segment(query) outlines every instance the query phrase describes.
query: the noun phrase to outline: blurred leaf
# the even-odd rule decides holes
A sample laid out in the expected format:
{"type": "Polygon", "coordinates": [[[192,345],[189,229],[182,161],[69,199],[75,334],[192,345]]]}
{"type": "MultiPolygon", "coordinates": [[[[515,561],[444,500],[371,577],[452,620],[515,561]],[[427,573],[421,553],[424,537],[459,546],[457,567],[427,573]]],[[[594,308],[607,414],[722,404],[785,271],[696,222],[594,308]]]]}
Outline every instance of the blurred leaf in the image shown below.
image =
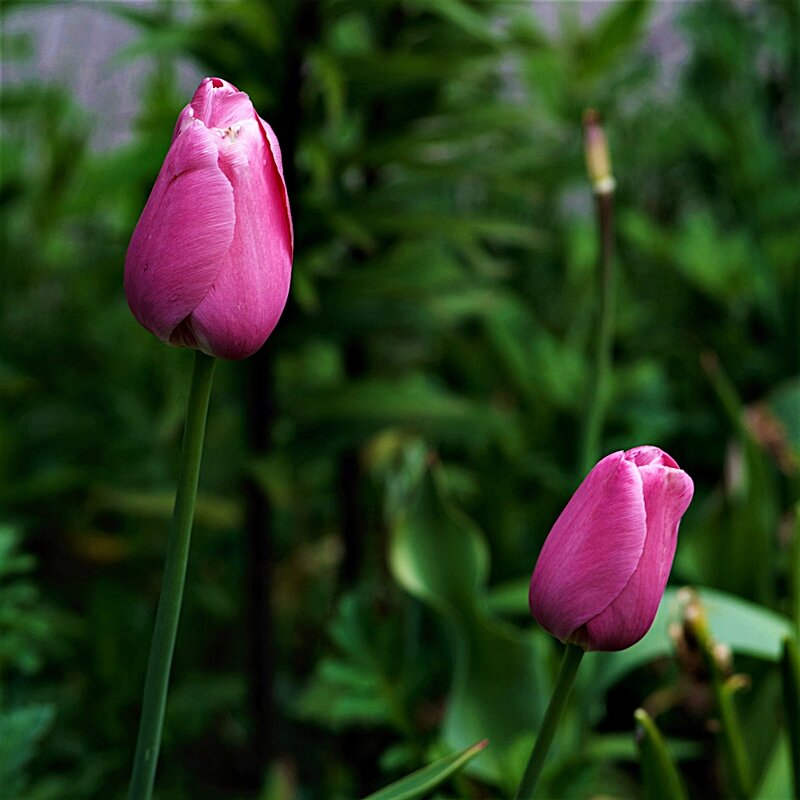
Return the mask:
{"type": "Polygon", "coordinates": [[[390,564],[395,578],[409,592],[450,617],[458,615],[468,616],[473,609],[474,598],[486,580],[488,569],[488,550],[480,532],[470,520],[449,504],[441,470],[434,468],[429,475],[426,470],[420,480],[413,508],[405,511],[397,521],[390,548],[390,564]]]}
{"type": "Polygon", "coordinates": [[[493,586],[489,589],[486,600],[488,609],[496,616],[523,619],[530,619],[530,613],[528,599],[530,577],[519,579],[514,579],[493,586]]]}
{"type": "Polygon", "coordinates": [[[739,295],[747,295],[754,274],[751,268],[753,256],[748,242],[743,235],[733,236],[720,231],[709,211],[704,210],[689,217],[682,226],[676,252],[678,268],[691,280],[715,298],[722,299],[739,295]]]}
{"type": "MultiPolygon", "coordinates": [[[[771,610],[729,594],[712,589],[693,587],[699,596],[707,615],[712,635],[715,640],[729,646],[733,652],[775,662],[779,662],[783,638],[792,633],[792,625],[789,619],[771,610]]],[[[596,660],[602,688],[610,686],[628,672],[656,659],[673,655],[673,643],[667,631],[681,605],[681,589],[667,587],[652,626],[642,639],[627,650],[610,653],[587,653],[587,659],[596,660]]],[[[489,592],[488,605],[493,612],[501,615],[529,618],[528,593],[530,577],[497,585],[489,592]]]]}
{"type": "Polygon", "coordinates": [[[782,734],[774,745],[772,756],[766,768],[763,780],[754,795],[754,800],[791,800],[797,796],[793,791],[792,786],[791,751],[786,736],[782,734]]]}
{"type": "Polygon", "coordinates": [[[417,679],[410,670],[400,671],[406,665],[403,660],[393,658],[391,645],[394,623],[392,619],[378,617],[365,596],[347,594],[340,600],[335,616],[329,628],[329,633],[338,651],[337,656],[324,656],[317,666],[313,679],[300,698],[296,707],[298,714],[305,718],[316,720],[336,730],[355,725],[373,724],[387,725],[401,732],[409,732],[410,725],[406,701],[406,689],[417,679]]]}
{"type": "Polygon", "coordinates": [[[400,425],[423,434],[435,435],[441,440],[461,440],[480,445],[496,437],[512,446],[513,430],[511,419],[501,410],[450,392],[421,376],[412,376],[399,380],[374,378],[350,382],[340,388],[334,396],[329,389],[297,398],[293,411],[296,421],[311,423],[314,427],[325,426],[329,435],[328,446],[342,438],[357,441],[387,426],[400,425]]]}
{"type": "Polygon", "coordinates": [[[4,794],[9,798],[21,795],[28,783],[26,770],[29,763],[36,755],[40,742],[52,724],[54,717],[54,707],[50,705],[32,705],[8,710],[0,709],[0,785],[4,794]]]}
{"type": "MultiPolygon", "coordinates": [[[[695,588],[707,616],[711,634],[713,639],[730,647],[733,652],[775,662],[779,661],[782,639],[791,632],[792,626],[787,618],[771,610],[722,592],[706,588],[695,588]]],[[[652,627],[642,640],[626,650],[614,653],[596,654],[600,670],[602,687],[610,686],[624,674],[657,658],[672,656],[673,648],[668,629],[681,605],[681,590],[667,589],[652,627]]]]}
{"type": "Polygon", "coordinates": [[[585,357],[567,343],[561,341],[540,325],[531,311],[509,297],[502,305],[487,308],[486,327],[490,340],[505,363],[509,376],[530,401],[541,403],[544,398],[559,408],[576,408],[581,395],[586,363],[585,357]]]}
{"type": "Polygon", "coordinates": [[[771,392],[768,399],[769,406],[782,426],[787,440],[795,454],[796,459],[800,460],[800,378],[794,378],[783,383],[771,392]]]}
{"type": "Polygon", "coordinates": [[[779,516],[779,500],[776,493],[778,487],[773,477],[774,469],[766,455],[763,441],[762,422],[745,408],[731,379],[718,359],[712,353],[701,356],[701,363],[734,429],[738,433],[739,441],[729,449],[726,482],[726,511],[730,518],[730,529],[726,544],[728,555],[726,569],[730,578],[726,585],[735,585],[741,591],[763,603],[773,602],[775,587],[771,576],[775,569],[775,549],[771,541],[779,516]]]}
{"type": "Polygon", "coordinates": [[[612,63],[623,55],[624,51],[638,43],[640,32],[650,11],[650,0],[620,0],[620,2],[609,4],[605,12],[588,37],[582,53],[586,70],[595,73],[607,68],[612,63]]]}
{"type": "MultiPolygon", "coordinates": [[[[168,521],[171,517],[174,501],[174,491],[156,492],[137,491],[132,489],[122,489],[101,485],[93,488],[93,503],[98,510],[109,510],[136,517],[168,521]]],[[[220,527],[235,528],[241,525],[241,510],[238,503],[225,497],[213,496],[203,493],[198,496],[194,522],[212,527],[220,527]]]]}
{"type": "Polygon", "coordinates": [[[27,676],[39,672],[43,665],[43,654],[54,650],[60,637],[55,631],[56,623],[65,628],[68,620],[65,614],[56,614],[42,599],[38,588],[30,578],[35,564],[35,558],[21,551],[19,533],[12,527],[0,523],[0,674],[13,669],[27,676]]]}
{"type": "Polygon", "coordinates": [[[615,767],[609,763],[576,761],[572,758],[563,762],[561,767],[548,784],[549,794],[544,796],[564,800],[586,800],[595,796],[599,793],[601,797],[610,797],[616,800],[639,800],[641,796],[641,789],[624,769],[615,767]]]}
{"type": "Polygon", "coordinates": [[[479,41],[492,45],[497,43],[499,38],[498,32],[492,29],[491,23],[484,14],[472,9],[468,3],[461,0],[413,0],[413,4],[440,16],[446,21],[456,26],[479,41]]]}
{"type": "Polygon", "coordinates": [[[522,769],[508,753],[520,737],[528,739],[538,726],[546,690],[546,672],[539,647],[532,638],[490,618],[481,601],[488,569],[486,546],[479,529],[455,507],[447,489],[442,469],[434,464],[427,466],[423,451],[413,447],[405,453],[405,470],[411,470],[407,484],[407,499],[393,520],[388,561],[394,577],[405,589],[438,611],[448,623],[454,649],[454,673],[443,729],[444,740],[451,746],[461,748],[480,731],[496,745],[474,768],[476,773],[510,788],[522,769]]]}
{"type": "MultiPolygon", "coordinates": [[[[603,732],[592,736],[587,740],[585,753],[588,758],[599,762],[618,761],[625,761],[632,762],[638,760],[638,747],[634,737],[628,732],[617,734],[603,732]]],[[[669,748],[673,758],[678,761],[702,759],[706,753],[702,743],[696,740],[669,736],[669,748]]]]}

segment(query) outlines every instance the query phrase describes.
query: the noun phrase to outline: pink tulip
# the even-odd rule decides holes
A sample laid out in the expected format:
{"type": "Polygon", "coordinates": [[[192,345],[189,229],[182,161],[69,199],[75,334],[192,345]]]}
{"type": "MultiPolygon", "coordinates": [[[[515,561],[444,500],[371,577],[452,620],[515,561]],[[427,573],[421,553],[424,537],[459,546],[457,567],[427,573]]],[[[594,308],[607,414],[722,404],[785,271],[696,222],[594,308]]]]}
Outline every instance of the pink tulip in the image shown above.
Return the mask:
{"type": "Polygon", "coordinates": [[[572,642],[590,650],[622,650],[641,639],[652,624],[668,578],[676,548],[679,523],[693,496],[693,481],[670,456],[656,447],[644,446],[606,456],[589,473],[555,523],[543,547],[531,579],[529,601],[532,614],[542,627],[563,641],[572,642]]]}
{"type": "Polygon", "coordinates": [[[247,95],[220,78],[205,78],[178,118],[171,146],[131,240],[125,262],[125,291],[132,313],[143,326],[169,345],[197,348],[210,355],[230,359],[246,358],[260,348],[273,330],[283,310],[289,290],[293,249],[293,232],[279,145],[271,127],[259,117],[247,95]]]}

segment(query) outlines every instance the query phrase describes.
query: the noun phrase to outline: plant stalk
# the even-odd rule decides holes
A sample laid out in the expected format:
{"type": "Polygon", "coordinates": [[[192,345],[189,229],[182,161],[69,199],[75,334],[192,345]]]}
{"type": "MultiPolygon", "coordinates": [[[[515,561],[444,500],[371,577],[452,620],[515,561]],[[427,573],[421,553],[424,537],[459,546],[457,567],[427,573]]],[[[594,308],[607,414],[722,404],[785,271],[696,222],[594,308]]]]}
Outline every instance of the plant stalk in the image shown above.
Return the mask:
{"type": "Polygon", "coordinates": [[[781,662],[782,684],[787,733],[791,758],[791,768],[794,791],[793,797],[800,798],[800,647],[797,639],[786,637],[783,642],[783,649],[781,662]]]}
{"type": "Polygon", "coordinates": [[[633,713],[636,723],[636,741],[638,746],[640,767],[644,783],[644,796],[652,800],[687,800],[687,793],[679,772],[671,756],[665,739],[654,721],[644,709],[640,708],[633,713]]]}
{"type": "Polygon", "coordinates": [[[128,796],[129,800],[150,800],[152,793],[160,746],[170,672],[180,614],[188,557],[209,400],[216,359],[196,350],[184,432],[179,476],[171,527],[169,536],[162,588],[151,645],[144,690],[140,726],[128,796]]]}
{"type": "Polygon", "coordinates": [[[790,576],[792,591],[792,616],[795,627],[795,632],[799,642],[800,640],[800,502],[798,502],[794,508],[795,515],[793,537],[791,552],[791,557],[790,576]]]}
{"type": "Polygon", "coordinates": [[[730,785],[730,794],[737,800],[748,800],[753,794],[752,771],[734,696],[736,685],[734,681],[725,676],[722,665],[718,659],[715,643],[711,637],[707,624],[707,620],[703,619],[701,624],[694,628],[706,662],[719,716],[720,731],[727,760],[727,768],[730,785]]]}
{"type": "Polygon", "coordinates": [[[613,220],[614,202],[614,190],[612,184],[602,190],[595,190],[595,204],[599,243],[599,253],[600,305],[594,368],[587,398],[588,412],[585,419],[581,451],[581,475],[585,475],[594,466],[600,455],[600,442],[609,394],[612,362],[611,356],[614,332],[616,281],[613,220]]]}
{"type": "Polygon", "coordinates": [[[577,671],[585,651],[579,646],[568,643],[566,646],[554,689],[532,752],[514,800],[531,800],[542,771],[561,716],[573,685],[577,671]]]}
{"type": "Polygon", "coordinates": [[[725,682],[721,675],[717,674],[713,677],[713,683],[722,732],[728,757],[729,776],[731,783],[731,791],[737,800],[748,800],[752,795],[752,785],[750,764],[742,733],[741,724],[734,703],[733,688],[725,682]]]}

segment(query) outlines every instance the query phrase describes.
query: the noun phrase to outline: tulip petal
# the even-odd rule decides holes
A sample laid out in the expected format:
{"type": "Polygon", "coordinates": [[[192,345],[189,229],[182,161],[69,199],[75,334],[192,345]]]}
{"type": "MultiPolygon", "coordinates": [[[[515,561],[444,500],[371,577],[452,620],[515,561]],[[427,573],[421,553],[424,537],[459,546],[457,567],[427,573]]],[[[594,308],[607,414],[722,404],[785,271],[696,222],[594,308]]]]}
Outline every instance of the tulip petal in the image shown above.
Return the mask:
{"type": "Polygon", "coordinates": [[[658,447],[646,445],[633,448],[625,452],[625,458],[640,467],[655,464],[673,468],[679,469],[678,465],[672,457],[658,447]]]}
{"type": "Polygon", "coordinates": [[[217,128],[223,130],[252,117],[254,110],[247,94],[238,90],[235,86],[219,78],[204,78],[189,104],[182,109],[174,128],[173,141],[185,128],[196,120],[200,120],[209,129],[217,128]]]}
{"type": "Polygon", "coordinates": [[[285,181],[283,166],[281,149],[276,135],[270,125],[260,117],[257,118],[260,124],[273,158],[274,164],[283,187],[283,191],[289,235],[291,244],[293,249],[294,240],[293,233],[293,226],[290,208],[288,193],[285,181]]]}
{"type": "Polygon", "coordinates": [[[193,110],[195,118],[200,119],[207,127],[224,129],[253,116],[253,107],[248,95],[223,79],[211,77],[203,80],[193,96],[190,106],[193,110]]]}
{"type": "Polygon", "coordinates": [[[577,490],[554,525],[542,549],[532,577],[529,598],[532,614],[542,626],[562,640],[567,640],[587,622],[608,607],[628,583],[640,560],[645,544],[646,518],[641,476],[636,466],[626,459],[622,451],[603,458],[592,470],[577,490]]]}
{"type": "Polygon", "coordinates": [[[214,285],[192,313],[191,327],[200,349],[223,358],[236,359],[247,357],[260,348],[277,323],[286,302],[290,285],[292,254],[291,227],[284,183],[260,125],[250,109],[250,119],[240,123],[223,141],[220,152],[220,166],[226,173],[233,187],[235,210],[235,225],[232,241],[214,285]]]}
{"type": "Polygon", "coordinates": [[[195,115],[193,107],[189,104],[182,109],[176,122],[173,132],[172,142],[174,142],[181,133],[195,123],[195,115]]]}
{"type": "Polygon", "coordinates": [[[619,650],[630,646],[643,637],[652,624],[667,583],[676,548],[679,523],[691,500],[693,493],[693,481],[669,456],[656,448],[648,448],[663,454],[666,458],[643,458],[643,453],[636,453],[634,459],[646,465],[637,467],[641,475],[646,515],[647,535],[641,558],[629,582],[608,607],[585,624],[590,650],[619,650]],[[663,466],[660,462],[667,462],[675,466],[663,466]]]}
{"type": "Polygon", "coordinates": [[[168,342],[173,331],[193,310],[209,292],[217,279],[234,237],[234,194],[232,185],[219,166],[219,136],[207,130],[201,122],[196,121],[184,129],[173,142],[130,242],[125,262],[125,292],[133,314],[142,325],[163,340],[168,342]]]}

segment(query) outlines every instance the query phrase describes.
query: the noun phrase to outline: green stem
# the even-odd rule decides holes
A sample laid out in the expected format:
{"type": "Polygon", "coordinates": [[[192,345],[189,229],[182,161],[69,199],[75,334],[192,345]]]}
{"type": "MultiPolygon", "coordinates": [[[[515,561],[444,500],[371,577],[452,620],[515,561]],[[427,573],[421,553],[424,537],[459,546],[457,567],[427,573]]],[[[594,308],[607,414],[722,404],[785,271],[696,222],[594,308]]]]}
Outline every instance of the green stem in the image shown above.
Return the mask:
{"type": "Polygon", "coordinates": [[[644,783],[644,797],[662,800],[687,800],[687,794],[679,772],[670,754],[666,741],[654,721],[645,710],[640,708],[633,713],[637,724],[636,741],[638,746],[640,767],[644,783]]]}
{"type": "Polygon", "coordinates": [[[737,800],[748,800],[752,795],[752,773],[741,725],[735,704],[734,685],[724,676],[714,651],[714,643],[706,631],[701,641],[709,671],[720,723],[721,734],[726,752],[731,794],[737,800]]]}
{"type": "Polygon", "coordinates": [[[747,751],[742,734],[741,725],[735,708],[733,693],[730,687],[718,679],[715,687],[722,731],[728,753],[729,767],[733,793],[737,800],[746,800],[752,796],[751,781],[751,773],[747,751]]]}
{"type": "Polygon", "coordinates": [[[741,725],[735,703],[734,692],[741,685],[734,676],[726,677],[726,673],[730,668],[728,654],[717,649],[717,645],[712,636],[706,614],[700,603],[695,600],[693,604],[693,613],[685,615],[687,627],[694,638],[708,670],[710,683],[714,696],[720,727],[720,734],[725,752],[727,772],[730,785],[729,795],[737,800],[749,800],[753,793],[752,771],[741,725]]]}
{"type": "Polygon", "coordinates": [[[131,781],[128,796],[129,800],[149,800],[152,792],[160,745],[169,678],[182,600],[210,393],[216,359],[196,351],[186,418],[177,491],[167,550],[162,589],[151,645],[144,690],[141,718],[131,781]]]}
{"type": "Polygon", "coordinates": [[[585,651],[579,646],[567,643],[555,686],[532,752],[514,800],[531,800],[542,771],[545,761],[576,676],[577,670],[585,651]]]}
{"type": "Polygon", "coordinates": [[[600,298],[599,325],[594,370],[588,398],[588,411],[585,421],[581,452],[581,475],[585,475],[600,457],[600,440],[610,386],[611,358],[614,330],[616,277],[615,273],[613,220],[614,198],[613,188],[595,194],[598,231],[600,244],[599,251],[600,298]]]}
{"type": "Polygon", "coordinates": [[[800,648],[796,639],[786,637],[783,642],[783,649],[781,662],[782,684],[787,732],[791,756],[792,776],[794,788],[794,797],[800,798],[800,648]]]}
{"type": "Polygon", "coordinates": [[[800,642],[800,501],[795,505],[794,535],[791,550],[791,557],[790,576],[792,591],[792,616],[795,626],[795,632],[800,642]]]}

